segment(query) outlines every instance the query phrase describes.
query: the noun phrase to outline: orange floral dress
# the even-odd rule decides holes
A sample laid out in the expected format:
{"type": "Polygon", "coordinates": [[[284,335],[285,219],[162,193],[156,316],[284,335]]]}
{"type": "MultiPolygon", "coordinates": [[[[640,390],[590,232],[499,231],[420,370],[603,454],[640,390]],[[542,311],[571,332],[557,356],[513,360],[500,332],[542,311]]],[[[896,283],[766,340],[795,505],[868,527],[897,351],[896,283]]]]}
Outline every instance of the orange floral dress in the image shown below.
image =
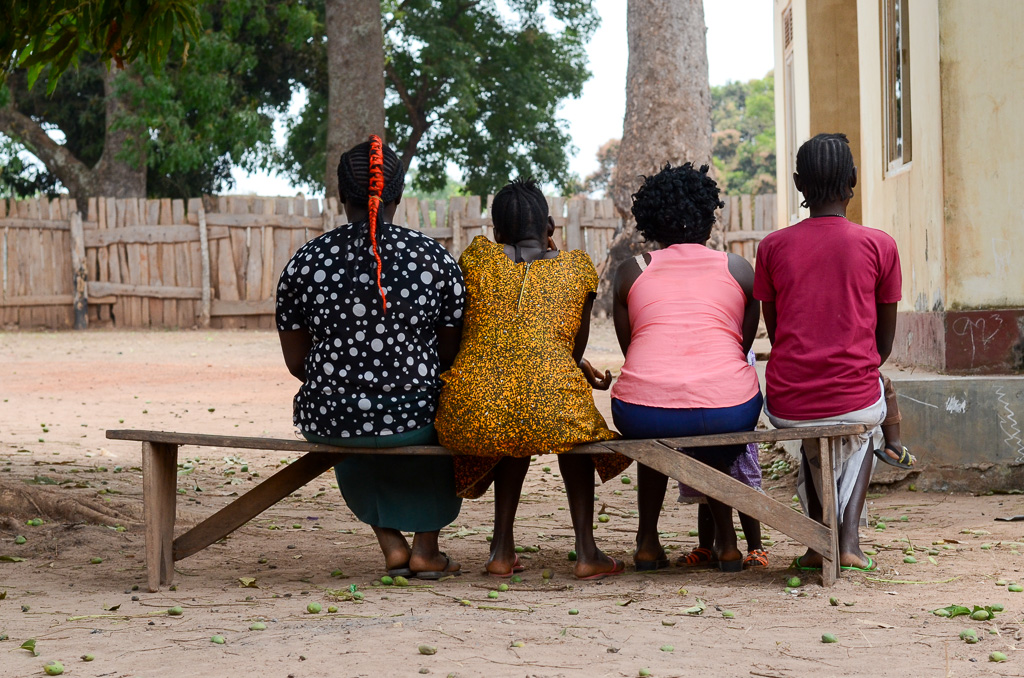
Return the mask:
{"type": "MultiPolygon", "coordinates": [[[[561,251],[555,258],[515,263],[505,253],[502,246],[478,235],[458,261],[465,276],[467,302],[460,351],[452,367],[441,376],[443,384],[435,425],[440,443],[455,453],[456,490],[461,497],[474,498],[481,496],[493,481],[493,467],[504,457],[526,457],[546,453],[562,453],[578,445],[616,438],[595,406],[590,385],[571,356],[584,302],[597,289],[598,277],[588,255],[582,251],[561,251]]],[[[620,455],[594,455],[594,461],[602,481],[613,477],[628,467],[632,460],[620,455]]]]}

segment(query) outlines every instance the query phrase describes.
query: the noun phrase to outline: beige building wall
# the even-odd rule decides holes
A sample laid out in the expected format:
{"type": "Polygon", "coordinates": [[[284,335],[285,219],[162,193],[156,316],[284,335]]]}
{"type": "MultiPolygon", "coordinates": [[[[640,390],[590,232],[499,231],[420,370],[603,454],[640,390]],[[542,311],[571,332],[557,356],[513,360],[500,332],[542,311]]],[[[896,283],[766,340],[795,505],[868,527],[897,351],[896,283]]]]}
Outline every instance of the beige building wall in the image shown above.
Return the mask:
{"type": "Polygon", "coordinates": [[[859,164],[863,223],[886,231],[896,239],[900,254],[904,281],[901,311],[922,311],[941,310],[946,306],[945,251],[943,208],[943,144],[938,34],[939,18],[938,0],[918,0],[908,3],[912,123],[912,161],[898,168],[889,168],[885,154],[883,116],[884,110],[880,0],[857,0],[860,71],[861,160],[859,164]]]}
{"type": "Polygon", "coordinates": [[[807,24],[806,0],[775,0],[775,93],[777,161],[777,224],[789,225],[807,216],[807,210],[798,207],[800,199],[793,186],[792,175],[795,170],[791,156],[803,141],[809,138],[810,122],[810,99],[808,75],[807,24]],[[788,8],[792,9],[792,43],[789,48],[785,47],[783,13],[788,8]],[[794,111],[794,118],[791,122],[785,119],[787,109],[794,111]],[[788,59],[792,59],[791,67],[786,65],[788,59]]]}
{"type": "Polygon", "coordinates": [[[1024,307],[1024,0],[940,0],[938,16],[941,70],[941,116],[943,128],[947,308],[1024,307]]]}

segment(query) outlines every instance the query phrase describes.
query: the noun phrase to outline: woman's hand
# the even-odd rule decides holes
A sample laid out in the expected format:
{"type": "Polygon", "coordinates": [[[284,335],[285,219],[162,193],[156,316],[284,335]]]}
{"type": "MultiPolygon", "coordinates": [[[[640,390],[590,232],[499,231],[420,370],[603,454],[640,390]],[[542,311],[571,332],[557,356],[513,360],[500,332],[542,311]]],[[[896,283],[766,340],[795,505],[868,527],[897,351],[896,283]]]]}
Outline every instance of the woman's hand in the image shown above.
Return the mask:
{"type": "Polygon", "coordinates": [[[579,366],[589,384],[596,390],[608,390],[612,382],[612,376],[609,370],[606,370],[603,375],[599,374],[589,361],[584,358],[580,361],[579,366]]]}

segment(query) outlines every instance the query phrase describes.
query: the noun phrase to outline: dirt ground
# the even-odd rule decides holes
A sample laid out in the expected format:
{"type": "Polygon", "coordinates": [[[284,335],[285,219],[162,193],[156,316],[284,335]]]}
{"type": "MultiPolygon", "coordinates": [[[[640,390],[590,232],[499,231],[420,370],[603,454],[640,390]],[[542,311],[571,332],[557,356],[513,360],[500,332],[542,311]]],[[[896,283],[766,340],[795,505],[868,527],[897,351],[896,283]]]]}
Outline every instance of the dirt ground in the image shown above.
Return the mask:
{"type": "MultiPolygon", "coordinates": [[[[871,523],[884,518],[887,529],[863,528],[864,547],[874,549],[881,568],[873,574],[846,573],[832,590],[822,589],[816,576],[803,576],[804,586],[787,591],[788,564],[803,549],[773,529],[770,569],[733,574],[672,568],[657,574],[633,573],[599,582],[575,582],[567,556],[573,545],[564,494],[553,458],[539,458],[530,469],[517,525],[518,540],[529,548],[522,580],[490,598],[500,583],[482,574],[492,509],[491,495],[465,503],[457,523],[442,532],[443,548],[463,565],[464,576],[428,585],[381,587],[382,561],[370,529],[353,518],[326,474],[221,542],[177,564],[177,590],[145,591],[144,538],[140,528],[142,484],[138,444],[104,439],[106,428],[138,428],[291,438],[290,402],[297,385],[285,371],[274,333],[251,331],[122,332],[95,330],[82,333],[0,332],[0,479],[113,506],[124,512],[123,528],[45,520],[41,526],[26,526],[27,515],[0,519],[0,622],[0,676],[42,676],[44,663],[60,660],[67,676],[231,676],[256,671],[267,678],[319,676],[638,676],[643,668],[659,678],[707,673],[722,676],[1022,676],[1024,596],[996,583],[1023,581],[1024,522],[994,522],[997,516],[1024,514],[1024,496],[943,496],[905,490],[871,497],[871,523]],[[1005,605],[993,621],[939,618],[928,611],[953,604],[968,605],[1005,605]],[[963,628],[976,628],[979,642],[969,645],[957,636],[963,628]],[[989,662],[992,651],[1005,652],[1006,663],[989,662]],[[35,638],[38,657],[19,646],[35,638]],[[904,564],[907,548],[913,548],[917,564],[904,564]],[[318,615],[305,611],[313,601],[324,607],[318,615]],[[421,644],[437,648],[431,656],[418,653],[421,644]],[[835,645],[821,642],[825,632],[836,635],[835,645]],[[180,617],[165,614],[174,605],[184,609],[180,617]],[[685,610],[705,605],[699,616],[685,610]],[[267,630],[249,630],[259,620],[267,630]]],[[[284,453],[185,447],[179,477],[179,530],[206,515],[288,463],[284,453]]],[[[594,490],[610,520],[595,531],[606,552],[630,561],[635,518],[635,486],[622,478],[594,490]]],[[[696,507],[676,504],[670,495],[661,524],[672,557],[695,546],[696,507]]],[[[619,356],[608,324],[596,326],[588,356],[599,366],[617,367],[619,356]]],[[[794,473],[765,481],[769,493],[788,503],[793,493],[794,473]]],[[[598,393],[599,406],[608,414],[607,393],[598,393]]]]}

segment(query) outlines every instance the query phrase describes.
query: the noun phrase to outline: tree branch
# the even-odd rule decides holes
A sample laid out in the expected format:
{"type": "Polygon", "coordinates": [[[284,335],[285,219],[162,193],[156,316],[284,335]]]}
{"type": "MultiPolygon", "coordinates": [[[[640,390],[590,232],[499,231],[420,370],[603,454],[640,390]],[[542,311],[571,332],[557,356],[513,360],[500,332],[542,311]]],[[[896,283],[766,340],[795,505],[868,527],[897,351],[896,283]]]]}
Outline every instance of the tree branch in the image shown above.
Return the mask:
{"type": "Polygon", "coordinates": [[[396,25],[398,15],[409,2],[409,0],[402,0],[402,2],[396,7],[392,17],[384,26],[382,30],[383,34],[386,36],[389,31],[396,25]]]}
{"type": "Polygon", "coordinates": [[[385,70],[409,115],[412,130],[402,154],[402,163],[407,171],[415,154],[419,141],[428,128],[429,124],[423,111],[424,95],[422,91],[415,101],[391,62],[385,63],[385,70]]]}
{"type": "Polygon", "coordinates": [[[66,148],[52,140],[41,127],[28,116],[15,109],[12,103],[0,109],[0,130],[20,142],[44,164],[49,172],[56,176],[73,195],[78,196],[88,194],[94,179],[92,170],[66,148]]]}

